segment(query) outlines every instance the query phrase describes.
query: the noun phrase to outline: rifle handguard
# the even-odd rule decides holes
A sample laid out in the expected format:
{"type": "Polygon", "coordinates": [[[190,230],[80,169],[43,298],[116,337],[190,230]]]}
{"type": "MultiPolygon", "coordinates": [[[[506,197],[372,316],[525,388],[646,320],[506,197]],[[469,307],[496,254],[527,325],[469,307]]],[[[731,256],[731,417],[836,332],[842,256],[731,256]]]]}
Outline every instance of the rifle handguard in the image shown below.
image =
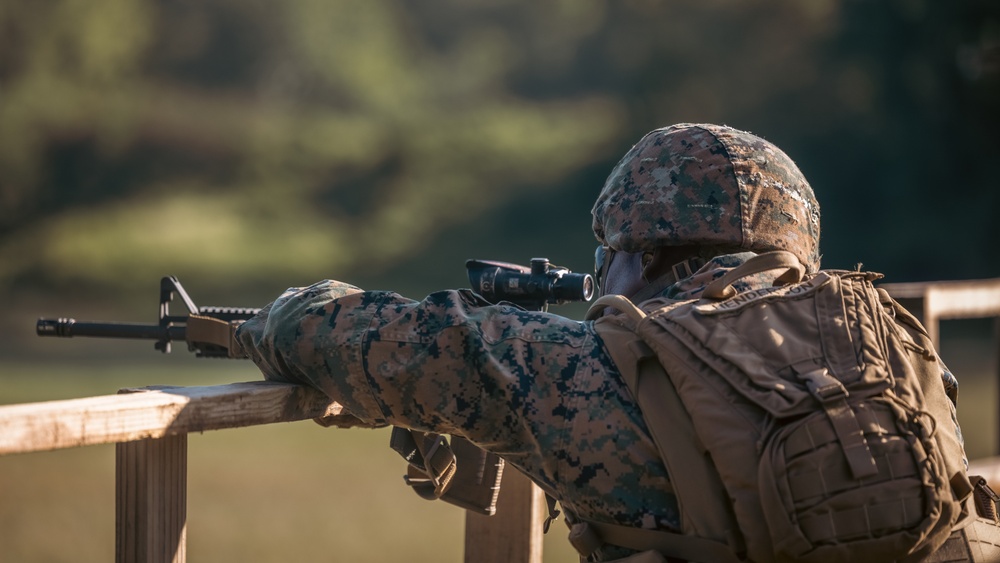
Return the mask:
{"type": "Polygon", "coordinates": [[[228,358],[240,358],[244,357],[241,347],[235,339],[235,332],[242,321],[227,321],[205,316],[190,314],[186,326],[186,339],[190,347],[198,347],[206,345],[216,346],[227,351],[228,358]]]}

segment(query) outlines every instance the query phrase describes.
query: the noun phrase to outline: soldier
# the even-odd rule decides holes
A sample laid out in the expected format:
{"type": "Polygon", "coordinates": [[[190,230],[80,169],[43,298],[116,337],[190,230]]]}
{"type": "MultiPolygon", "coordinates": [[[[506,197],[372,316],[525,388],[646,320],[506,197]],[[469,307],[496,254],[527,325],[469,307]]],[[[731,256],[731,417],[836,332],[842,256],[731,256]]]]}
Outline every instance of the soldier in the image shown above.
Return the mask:
{"type": "MultiPolygon", "coordinates": [[[[681,517],[666,468],[637,403],[591,321],[580,322],[549,313],[525,311],[507,304],[489,305],[468,290],[440,291],[418,302],[387,291],[365,291],[342,282],[326,280],[305,288],[289,290],[238,330],[237,338],[267,379],[301,383],[321,390],[367,424],[388,425],[464,437],[481,447],[502,456],[560,502],[570,521],[587,521],[654,530],[681,531],[681,517]]],[[[652,131],[641,139],[612,170],[593,208],[593,228],[599,243],[595,265],[602,294],[622,294],[637,303],[653,297],[696,299],[710,282],[762,252],[780,250],[792,252],[810,273],[819,270],[820,209],[811,188],[792,160],[774,145],[754,135],[724,126],[681,124],[652,131]]],[[[588,556],[595,561],[627,557],[636,551],[606,543],[588,556]]],[[[736,283],[739,292],[769,287],[772,280],[753,275],[736,283]]],[[[958,388],[954,376],[942,369],[944,385],[952,399],[958,388]]]]}

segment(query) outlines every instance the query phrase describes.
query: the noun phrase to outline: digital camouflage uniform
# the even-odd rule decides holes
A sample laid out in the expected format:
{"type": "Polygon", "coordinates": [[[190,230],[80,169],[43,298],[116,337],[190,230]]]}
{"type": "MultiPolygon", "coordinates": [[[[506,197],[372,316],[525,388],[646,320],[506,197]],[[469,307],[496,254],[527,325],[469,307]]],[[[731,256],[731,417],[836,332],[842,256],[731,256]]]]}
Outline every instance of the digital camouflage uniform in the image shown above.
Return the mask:
{"type": "MultiPolygon", "coordinates": [[[[363,421],[464,437],[521,469],[571,513],[585,519],[645,528],[680,529],[676,498],[665,492],[668,475],[637,406],[592,324],[545,313],[525,311],[507,304],[489,305],[469,291],[441,291],[418,302],[384,290],[368,292],[341,282],[323,281],[306,288],[289,290],[238,330],[237,338],[268,379],[301,383],[320,389],[363,421]]],[[[665,274],[659,295],[677,299],[696,298],[709,282],[759,252],[782,248],[795,253],[811,272],[819,268],[819,208],[809,186],[791,160],[773,145],[746,133],[724,127],[684,124],[653,131],[636,144],[613,170],[594,207],[594,229],[599,241],[613,252],[644,252],[658,247],[694,244],[728,249],[726,254],[708,258],[692,275],[665,274]]],[[[742,291],[771,285],[764,277],[745,278],[736,288],[742,291]]],[[[945,369],[945,382],[952,394],[957,391],[954,379],[945,369]]],[[[624,550],[605,549],[604,558],[623,556],[624,550]]]]}
{"type": "MultiPolygon", "coordinates": [[[[563,507],[588,519],[651,528],[677,529],[680,521],[674,497],[664,492],[667,474],[636,405],[590,322],[578,322],[553,314],[522,310],[510,305],[488,306],[466,291],[441,291],[417,302],[387,291],[366,292],[342,282],[324,281],[302,289],[290,290],[239,329],[238,338],[268,379],[300,383],[320,389],[365,422],[461,436],[517,466],[562,503],[563,507]]],[[[677,299],[697,295],[710,280],[752,255],[748,253],[718,257],[693,276],[672,286],[666,294],[677,299]]],[[[747,284],[746,290],[763,284],[747,284]]]]}

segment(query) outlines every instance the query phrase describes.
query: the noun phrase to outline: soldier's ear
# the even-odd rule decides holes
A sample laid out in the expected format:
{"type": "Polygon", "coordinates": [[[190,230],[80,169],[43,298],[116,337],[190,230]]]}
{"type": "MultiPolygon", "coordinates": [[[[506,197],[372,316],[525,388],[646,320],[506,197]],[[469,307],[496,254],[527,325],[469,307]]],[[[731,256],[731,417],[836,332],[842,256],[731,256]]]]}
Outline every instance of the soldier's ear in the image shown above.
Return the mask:
{"type": "Polygon", "coordinates": [[[641,259],[641,266],[644,271],[653,260],[654,254],[653,252],[643,252],[641,259]]]}
{"type": "Polygon", "coordinates": [[[648,284],[660,278],[673,265],[674,253],[666,251],[663,246],[653,251],[644,253],[642,257],[642,277],[648,284]]]}

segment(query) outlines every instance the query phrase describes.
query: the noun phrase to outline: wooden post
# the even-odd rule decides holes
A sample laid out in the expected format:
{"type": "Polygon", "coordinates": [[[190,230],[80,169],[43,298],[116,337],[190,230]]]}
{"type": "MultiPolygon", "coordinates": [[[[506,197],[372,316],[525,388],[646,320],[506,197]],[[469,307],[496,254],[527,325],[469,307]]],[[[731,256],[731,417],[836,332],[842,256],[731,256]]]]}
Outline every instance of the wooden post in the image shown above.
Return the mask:
{"type": "Polygon", "coordinates": [[[465,563],[541,563],[543,551],[542,525],[546,516],[546,505],[543,492],[522,473],[508,464],[504,472],[495,516],[488,516],[467,512],[465,538],[465,563]]]}
{"type": "Polygon", "coordinates": [[[184,563],[186,559],[186,491],[187,434],[116,444],[116,563],[184,563]]]}

